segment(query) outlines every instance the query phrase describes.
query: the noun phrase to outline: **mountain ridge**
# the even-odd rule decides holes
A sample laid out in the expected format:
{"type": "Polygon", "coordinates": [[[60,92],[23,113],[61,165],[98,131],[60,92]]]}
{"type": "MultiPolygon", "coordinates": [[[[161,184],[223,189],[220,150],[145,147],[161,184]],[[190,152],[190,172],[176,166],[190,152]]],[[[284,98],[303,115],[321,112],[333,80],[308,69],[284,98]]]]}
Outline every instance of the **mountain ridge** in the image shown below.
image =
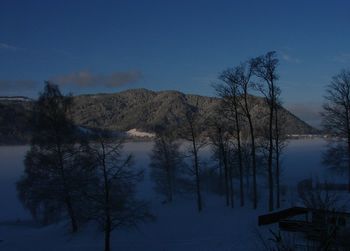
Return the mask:
{"type": "MultiPolygon", "coordinates": [[[[154,132],[156,127],[160,125],[175,128],[181,127],[180,117],[187,105],[197,106],[202,115],[203,123],[211,116],[213,116],[221,99],[217,97],[211,97],[194,94],[185,94],[176,90],[162,91],[154,91],[141,88],[139,89],[129,89],[124,91],[113,93],[86,94],[73,96],[73,106],[71,110],[71,115],[74,123],[81,127],[103,129],[117,131],[127,131],[135,128],[142,131],[149,132],[154,132]]],[[[30,137],[30,119],[34,101],[29,99],[17,100],[7,96],[6,100],[0,100],[0,143],[23,142],[27,142],[30,137]]],[[[286,134],[316,134],[320,132],[283,107],[282,112],[287,119],[286,134]]],[[[251,101],[254,107],[253,112],[258,117],[261,112],[264,108],[264,100],[260,97],[251,96],[251,101]]]]}
{"type": "MultiPolygon", "coordinates": [[[[185,94],[181,92],[172,90],[168,91],[154,91],[146,89],[130,89],[118,93],[94,95],[80,95],[74,97],[73,117],[75,122],[83,126],[113,130],[121,130],[126,131],[135,128],[153,132],[157,126],[166,123],[173,127],[179,126],[176,120],[184,111],[186,105],[198,106],[199,110],[206,119],[215,113],[221,99],[217,97],[211,97],[194,94],[185,94]]],[[[306,123],[286,109],[284,107],[281,112],[287,116],[287,123],[286,134],[312,134],[319,133],[319,131],[306,123]]],[[[265,101],[263,97],[250,96],[251,101],[255,107],[252,111],[257,114],[261,113],[261,107],[265,107],[265,101]]]]}

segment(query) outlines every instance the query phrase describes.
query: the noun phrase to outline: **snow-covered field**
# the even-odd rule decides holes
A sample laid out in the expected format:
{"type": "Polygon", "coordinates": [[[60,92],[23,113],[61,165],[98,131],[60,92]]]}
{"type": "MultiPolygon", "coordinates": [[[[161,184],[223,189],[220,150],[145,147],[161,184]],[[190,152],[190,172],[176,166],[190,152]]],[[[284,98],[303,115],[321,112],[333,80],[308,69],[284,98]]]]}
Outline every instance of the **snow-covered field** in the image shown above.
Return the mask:
{"type": "MultiPolygon", "coordinates": [[[[146,172],[145,181],[141,184],[139,194],[151,202],[151,209],[157,218],[155,222],[142,224],[136,229],[121,229],[113,231],[112,240],[112,250],[248,250],[261,250],[257,234],[257,216],[267,212],[267,207],[262,195],[259,210],[252,210],[250,204],[243,208],[237,207],[233,209],[225,207],[223,198],[210,194],[204,194],[205,207],[202,213],[197,213],[194,200],[190,198],[177,198],[172,205],[161,203],[162,199],[153,192],[152,184],[146,172]]],[[[103,244],[103,235],[93,223],[74,235],[69,234],[65,222],[47,227],[39,227],[31,223],[30,215],[22,207],[16,197],[15,183],[23,172],[23,158],[28,146],[2,146],[0,152],[0,250],[12,251],[17,250],[33,250],[37,251],[44,250],[102,250],[103,244]]],[[[325,175],[324,167],[320,166],[321,152],[326,142],[321,139],[306,139],[304,140],[292,140],[286,149],[283,159],[283,166],[284,170],[282,178],[283,183],[290,189],[294,189],[298,181],[316,175],[321,178],[325,175]]],[[[134,154],[135,158],[135,164],[143,167],[147,170],[152,142],[132,142],[126,144],[125,150],[134,154]]],[[[289,206],[290,200],[287,193],[285,206],[289,206]]]]}

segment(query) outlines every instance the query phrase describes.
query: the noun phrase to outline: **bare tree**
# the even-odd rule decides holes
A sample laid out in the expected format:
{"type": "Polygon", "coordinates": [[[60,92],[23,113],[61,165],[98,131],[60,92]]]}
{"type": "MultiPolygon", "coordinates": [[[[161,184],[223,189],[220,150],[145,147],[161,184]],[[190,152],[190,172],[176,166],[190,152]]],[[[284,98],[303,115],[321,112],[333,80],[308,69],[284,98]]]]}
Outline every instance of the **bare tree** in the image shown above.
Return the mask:
{"type": "Polygon", "coordinates": [[[240,81],[237,69],[227,69],[220,74],[219,79],[223,82],[215,86],[218,96],[222,98],[222,108],[227,119],[229,119],[234,125],[234,132],[233,134],[235,138],[237,151],[239,175],[240,187],[240,205],[244,207],[244,182],[243,178],[244,176],[243,169],[243,165],[241,145],[241,137],[242,115],[240,109],[241,108],[240,104],[240,81]]]}
{"type": "Polygon", "coordinates": [[[328,139],[327,149],[323,152],[322,157],[322,164],[329,168],[331,170],[330,171],[343,175],[343,174],[348,172],[348,158],[347,143],[343,140],[338,139],[340,138],[335,137],[333,138],[328,139]]]}
{"type": "Polygon", "coordinates": [[[248,123],[250,140],[251,154],[252,171],[253,179],[253,208],[256,209],[257,207],[257,176],[256,149],[255,136],[255,132],[252,115],[253,104],[252,99],[251,92],[255,89],[251,82],[251,78],[253,73],[253,69],[251,63],[244,63],[235,68],[236,78],[237,83],[240,87],[240,95],[241,99],[239,99],[242,112],[246,118],[248,123]]]}
{"type": "MultiPolygon", "coordinates": [[[[278,60],[275,52],[269,52],[264,55],[258,57],[251,60],[251,65],[253,69],[254,74],[260,81],[257,85],[258,88],[264,96],[269,110],[268,135],[269,146],[268,147],[268,158],[267,162],[268,170],[269,201],[269,211],[272,211],[274,208],[274,192],[273,169],[273,164],[274,144],[279,141],[277,136],[274,143],[274,137],[275,133],[274,130],[278,124],[278,116],[276,116],[277,102],[278,97],[280,94],[280,90],[276,84],[278,77],[276,72],[277,70],[278,60]]],[[[279,155],[277,152],[276,154],[279,159],[279,155]]]]}
{"type": "Polygon", "coordinates": [[[104,251],[110,251],[110,237],[111,233],[116,227],[127,226],[136,226],[140,221],[144,221],[152,218],[148,211],[146,202],[138,201],[135,197],[135,190],[136,184],[142,180],[143,176],[143,170],[135,168],[132,164],[132,155],[123,155],[123,141],[120,139],[116,139],[104,133],[99,133],[95,137],[95,142],[91,143],[89,151],[92,161],[93,166],[96,172],[96,179],[92,187],[85,195],[90,204],[90,217],[98,221],[102,227],[105,235],[104,242],[104,251]]]}
{"type": "MultiPolygon", "coordinates": [[[[220,184],[224,184],[225,191],[226,205],[229,206],[229,205],[233,206],[234,198],[232,178],[233,178],[230,171],[229,161],[230,157],[229,158],[231,136],[228,134],[229,129],[227,125],[227,121],[226,121],[218,116],[214,116],[210,124],[210,128],[211,128],[209,136],[211,143],[213,153],[213,157],[218,160],[219,168],[219,172],[220,184]],[[221,170],[223,166],[223,171],[221,170]]],[[[218,110],[218,114],[220,113],[218,110]]]]}
{"type": "Polygon", "coordinates": [[[275,175],[276,189],[276,208],[280,208],[281,204],[281,190],[280,188],[281,172],[282,167],[281,162],[281,156],[285,147],[286,147],[287,141],[286,134],[284,129],[286,126],[286,118],[284,113],[282,113],[282,109],[281,103],[279,99],[277,99],[275,111],[275,120],[274,135],[274,139],[275,143],[274,148],[275,175]]]}
{"type": "Polygon", "coordinates": [[[346,157],[345,161],[347,166],[348,172],[348,189],[350,193],[350,70],[342,70],[341,72],[333,77],[331,83],[327,86],[325,98],[325,102],[323,106],[323,110],[322,115],[323,120],[322,123],[325,130],[329,133],[338,138],[339,146],[345,146],[346,157]],[[343,142],[346,144],[341,144],[343,142]]]}
{"type": "Polygon", "coordinates": [[[205,139],[201,136],[202,128],[202,124],[200,120],[200,113],[198,107],[198,105],[196,106],[187,105],[182,118],[184,121],[182,129],[180,135],[183,139],[187,140],[190,144],[188,150],[189,154],[192,158],[192,170],[195,177],[195,181],[197,202],[197,206],[198,212],[201,212],[203,208],[203,204],[201,191],[200,168],[200,164],[199,153],[200,149],[206,145],[205,139]]]}
{"type": "Polygon", "coordinates": [[[176,182],[179,175],[180,168],[183,166],[183,156],[179,150],[180,144],[176,142],[174,137],[164,130],[156,130],[158,131],[153,148],[151,156],[151,161],[150,165],[151,169],[151,175],[154,180],[156,184],[156,191],[163,193],[165,197],[167,202],[172,202],[175,192],[177,191],[176,186],[176,182]]]}
{"type": "Polygon", "coordinates": [[[31,147],[26,156],[25,163],[25,174],[17,184],[17,188],[21,200],[26,207],[30,209],[34,217],[39,218],[46,223],[50,223],[53,217],[58,219],[62,211],[66,211],[70,219],[72,231],[75,232],[78,230],[78,222],[75,201],[77,193],[77,187],[81,184],[79,179],[83,174],[76,160],[76,156],[81,150],[76,138],[76,129],[71,121],[67,117],[71,103],[70,97],[62,95],[57,85],[46,82],[44,90],[40,95],[35,107],[33,123],[33,134],[31,142],[31,147]]]}

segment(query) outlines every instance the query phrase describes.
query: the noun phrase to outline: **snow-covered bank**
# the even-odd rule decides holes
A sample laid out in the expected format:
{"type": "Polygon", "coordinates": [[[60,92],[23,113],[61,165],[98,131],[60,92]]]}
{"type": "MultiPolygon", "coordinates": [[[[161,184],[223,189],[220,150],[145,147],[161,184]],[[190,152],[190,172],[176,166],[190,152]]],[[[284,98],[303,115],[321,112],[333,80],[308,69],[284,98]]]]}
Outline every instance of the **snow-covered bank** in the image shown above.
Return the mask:
{"type": "MultiPolygon", "coordinates": [[[[257,228],[257,217],[262,211],[257,211],[247,208],[239,208],[233,209],[224,207],[222,199],[217,197],[209,198],[207,197],[205,210],[200,214],[197,213],[192,200],[177,201],[172,205],[164,205],[159,202],[155,202],[153,206],[153,210],[157,216],[157,220],[153,223],[141,224],[138,229],[120,229],[113,232],[112,237],[112,250],[153,250],[153,251],[174,250],[245,250],[249,251],[258,250],[260,245],[255,232],[257,228]]],[[[62,223],[42,228],[37,228],[30,226],[12,226],[0,225],[0,250],[14,251],[21,250],[33,250],[37,251],[56,250],[64,251],[83,250],[89,251],[102,250],[103,244],[103,236],[94,224],[91,224],[76,235],[70,235],[67,231],[66,225],[62,223]]]]}

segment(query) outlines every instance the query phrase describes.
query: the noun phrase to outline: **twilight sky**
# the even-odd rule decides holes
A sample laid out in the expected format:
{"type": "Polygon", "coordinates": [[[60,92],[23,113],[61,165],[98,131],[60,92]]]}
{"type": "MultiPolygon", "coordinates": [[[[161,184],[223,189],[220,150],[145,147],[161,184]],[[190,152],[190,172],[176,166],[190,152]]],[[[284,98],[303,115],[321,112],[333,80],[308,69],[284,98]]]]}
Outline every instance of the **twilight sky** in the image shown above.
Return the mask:
{"type": "Polygon", "coordinates": [[[74,94],[104,92],[116,92],[130,88],[146,88],[154,90],[178,90],[183,92],[215,96],[212,85],[216,80],[219,72],[252,57],[258,56],[272,50],[278,51],[280,62],[278,70],[284,105],[311,124],[317,124],[324,88],[333,76],[341,70],[350,68],[350,0],[311,0],[277,1],[260,0],[250,1],[218,0],[204,1],[128,0],[104,1],[72,0],[68,1],[0,0],[0,95],[21,95],[36,97],[45,80],[51,80],[60,85],[63,90],[74,94]]]}

